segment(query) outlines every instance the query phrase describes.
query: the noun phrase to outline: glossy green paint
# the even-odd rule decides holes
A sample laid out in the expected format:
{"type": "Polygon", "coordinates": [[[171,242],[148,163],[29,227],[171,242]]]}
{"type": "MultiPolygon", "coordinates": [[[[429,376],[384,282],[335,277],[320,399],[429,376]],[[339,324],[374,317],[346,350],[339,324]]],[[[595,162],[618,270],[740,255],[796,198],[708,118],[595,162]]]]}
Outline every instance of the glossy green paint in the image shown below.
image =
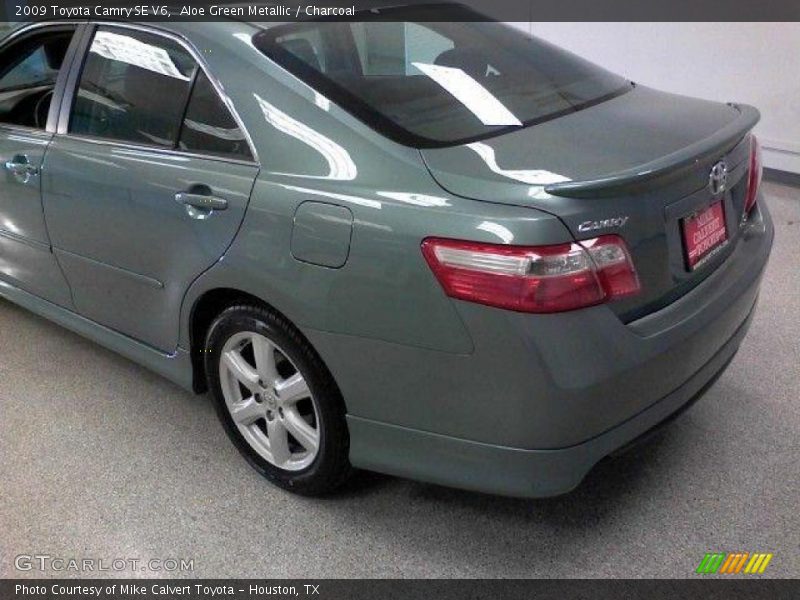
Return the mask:
{"type": "Polygon", "coordinates": [[[295,259],[312,265],[337,269],[343,267],[348,261],[353,229],[353,213],[343,206],[313,201],[308,201],[301,204],[295,213],[291,241],[291,253],[295,259]]]}
{"type": "MultiPolygon", "coordinates": [[[[25,221],[24,241],[0,230],[0,254],[18,270],[0,269],[0,294],[94,339],[190,388],[194,377],[190,353],[202,352],[204,339],[193,336],[194,307],[208,295],[227,289],[247,293],[276,308],[301,329],[329,367],[344,395],[351,429],[351,461],[357,466],[474,489],[518,495],[548,495],[572,489],[596,461],[667,417],[700,391],[727,363],[745,334],[772,241],[772,225],[763,206],[743,227],[738,222],[744,199],[734,194],[725,199],[734,244],[705,272],[685,273],[674,238],[681,215],[709,201],[704,188],[709,166],[724,153],[732,161],[732,184],[743,181],[743,139],[755,118],[750,110],[675,97],[640,88],[582,112],[470,147],[421,151],[389,141],[264,57],[249,41],[256,29],[245,22],[149,24],[194,48],[249,132],[257,159],[251,164],[75,138],[51,121],[49,134],[22,133],[49,143],[41,184],[0,181],[0,216],[25,221]],[[422,257],[419,244],[428,235],[523,246],[562,243],[588,236],[579,231],[581,221],[612,216],[609,211],[632,216],[625,235],[645,284],[645,295],[633,301],[553,315],[520,314],[447,299],[422,257]],[[546,185],[630,172],[710,137],[723,128],[730,133],[670,180],[636,179],[613,199],[549,194],[546,185]],[[229,200],[230,208],[193,221],[172,196],[195,184],[208,184],[229,200]],[[16,209],[24,195],[35,205],[41,190],[46,231],[31,212],[16,209]]],[[[0,126],[0,159],[8,160],[21,133],[0,126]]]]}
{"type": "Polygon", "coordinates": [[[131,149],[65,136],[57,136],[48,149],[41,190],[50,238],[58,261],[72,287],[75,310],[88,318],[165,352],[176,351],[179,315],[183,297],[190,284],[224,254],[242,223],[258,169],[255,165],[218,162],[213,159],[175,155],[147,149],[131,149]],[[201,220],[190,218],[184,206],[176,202],[175,194],[198,185],[207,185],[212,193],[225,196],[227,208],[201,220]]]}
{"type": "Polygon", "coordinates": [[[10,162],[24,164],[26,168],[19,174],[9,173],[7,166],[3,176],[5,180],[0,188],[0,277],[45,299],[61,306],[71,307],[71,299],[67,283],[50,249],[49,239],[41,206],[40,187],[42,163],[45,151],[52,138],[51,134],[45,132],[21,130],[9,130],[0,135],[0,156],[3,164],[10,162]]]}

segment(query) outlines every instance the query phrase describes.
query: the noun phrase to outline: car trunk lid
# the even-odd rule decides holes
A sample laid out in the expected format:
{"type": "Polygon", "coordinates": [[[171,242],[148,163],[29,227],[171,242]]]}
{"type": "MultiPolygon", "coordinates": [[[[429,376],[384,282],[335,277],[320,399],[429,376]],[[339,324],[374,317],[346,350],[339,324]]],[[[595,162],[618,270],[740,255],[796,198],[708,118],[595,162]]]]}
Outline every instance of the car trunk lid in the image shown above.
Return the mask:
{"type": "Polygon", "coordinates": [[[641,294],[612,304],[612,308],[627,322],[663,307],[689,291],[715,269],[735,247],[746,194],[749,147],[747,135],[759,119],[758,111],[748,106],[727,105],[668,94],[638,86],[627,93],[582,111],[497,137],[453,147],[421,150],[432,176],[449,192],[478,200],[532,207],[559,217],[578,240],[611,233],[622,235],[629,247],[642,284],[641,294]],[[693,216],[721,215],[725,223],[726,240],[712,255],[691,268],[684,239],[684,228],[697,228],[697,222],[684,224],[693,216]],[[716,193],[709,185],[711,169],[722,160],[727,170],[725,190],[716,193]],[[722,204],[707,214],[702,213],[718,200],[722,204]]]}

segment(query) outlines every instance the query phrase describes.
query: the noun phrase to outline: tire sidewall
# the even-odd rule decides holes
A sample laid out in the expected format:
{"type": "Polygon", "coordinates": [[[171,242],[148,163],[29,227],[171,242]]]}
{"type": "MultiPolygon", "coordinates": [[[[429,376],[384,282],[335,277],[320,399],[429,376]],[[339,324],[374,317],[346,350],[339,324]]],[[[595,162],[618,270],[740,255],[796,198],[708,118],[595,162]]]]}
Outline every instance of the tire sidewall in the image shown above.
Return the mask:
{"type": "Polygon", "coordinates": [[[300,493],[312,493],[317,481],[336,465],[331,465],[331,428],[337,418],[341,419],[338,408],[338,395],[327,373],[321,372],[319,362],[299,334],[268,312],[255,309],[234,307],[223,312],[213,324],[209,331],[205,351],[206,373],[218,416],[231,440],[253,468],[276,485],[300,493]],[[316,406],[320,441],[317,456],[309,466],[299,471],[284,470],[270,463],[258,454],[244,438],[230,414],[221,386],[219,367],[222,350],[226,342],[234,335],[242,332],[253,332],[262,335],[277,345],[286,356],[302,374],[308,385],[316,406]]]}

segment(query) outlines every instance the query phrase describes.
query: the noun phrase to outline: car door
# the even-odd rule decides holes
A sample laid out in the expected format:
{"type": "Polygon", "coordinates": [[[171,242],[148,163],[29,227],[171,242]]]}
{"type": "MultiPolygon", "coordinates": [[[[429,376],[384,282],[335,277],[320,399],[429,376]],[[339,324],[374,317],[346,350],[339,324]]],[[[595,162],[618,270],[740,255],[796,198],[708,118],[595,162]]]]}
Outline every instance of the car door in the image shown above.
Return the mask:
{"type": "Polygon", "coordinates": [[[46,150],[53,134],[57,109],[50,120],[52,101],[66,74],[76,27],[68,25],[33,27],[22,31],[5,41],[0,49],[0,170],[0,279],[8,284],[65,307],[71,307],[69,289],[52,251],[42,209],[41,188],[41,172],[46,150]]]}
{"type": "Polygon", "coordinates": [[[180,308],[185,293],[192,281],[221,258],[232,241],[242,221],[259,168],[247,135],[212,79],[200,64],[197,53],[183,40],[164,32],[141,27],[99,25],[88,35],[80,74],[67,87],[59,130],[48,152],[43,184],[44,209],[55,253],[72,288],[76,310],[88,318],[163,351],[173,351],[177,344],[180,308]]]}

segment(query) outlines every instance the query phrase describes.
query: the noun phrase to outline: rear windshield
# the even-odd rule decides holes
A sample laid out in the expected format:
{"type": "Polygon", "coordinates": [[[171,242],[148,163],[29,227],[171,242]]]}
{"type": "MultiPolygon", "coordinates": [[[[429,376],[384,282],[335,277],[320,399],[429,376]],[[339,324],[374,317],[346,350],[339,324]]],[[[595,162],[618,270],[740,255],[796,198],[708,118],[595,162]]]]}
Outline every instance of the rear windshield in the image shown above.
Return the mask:
{"type": "Polygon", "coordinates": [[[630,90],[630,82],[552,45],[497,22],[440,22],[402,21],[404,8],[368,13],[382,19],[357,22],[304,22],[272,27],[256,35],[253,43],[266,55],[373,128],[402,144],[418,147],[435,147],[466,143],[575,112],[630,90]]]}

